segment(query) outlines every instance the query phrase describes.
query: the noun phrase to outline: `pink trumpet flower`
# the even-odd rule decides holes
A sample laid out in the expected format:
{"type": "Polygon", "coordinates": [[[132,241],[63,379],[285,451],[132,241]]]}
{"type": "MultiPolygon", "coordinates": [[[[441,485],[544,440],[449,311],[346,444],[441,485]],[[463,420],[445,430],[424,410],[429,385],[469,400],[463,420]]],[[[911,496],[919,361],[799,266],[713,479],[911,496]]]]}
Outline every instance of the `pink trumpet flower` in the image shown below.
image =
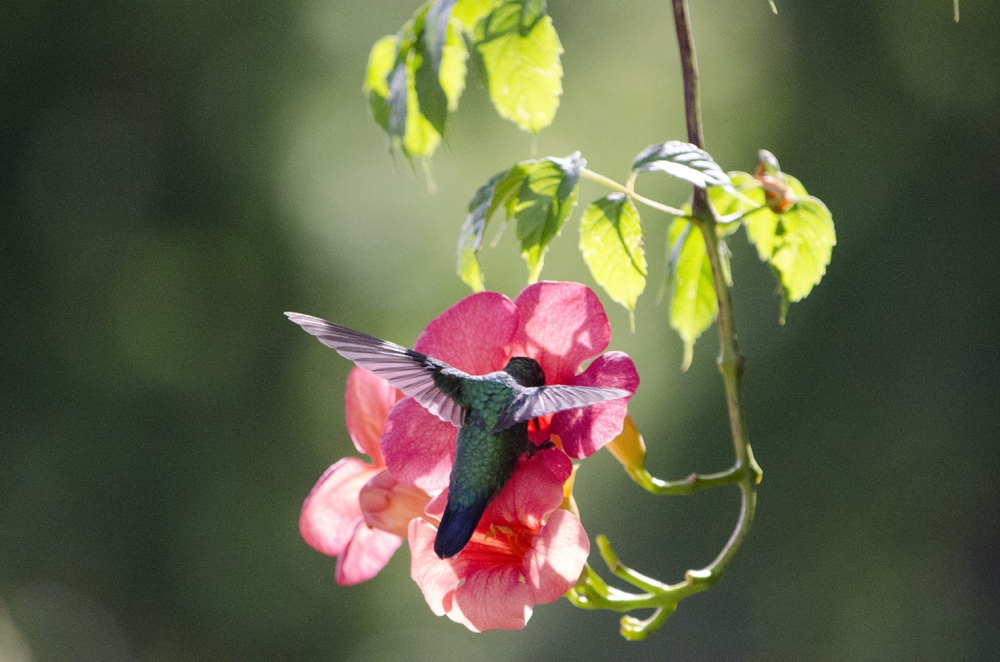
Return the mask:
{"type": "MultiPolygon", "coordinates": [[[[563,486],[570,476],[572,467],[568,457],[560,449],[548,448],[520,461],[512,477],[486,510],[471,540],[458,555],[440,560],[434,552],[435,527],[425,519],[413,519],[409,525],[409,542],[411,553],[411,573],[435,615],[444,615],[476,632],[493,629],[520,630],[526,625],[535,605],[553,602],[565,593],[578,578],[589,553],[590,543],[579,519],[569,511],[558,509],[564,498],[563,486]]],[[[446,491],[428,505],[428,514],[439,517],[445,508],[446,491]]]]}
{"type": "MultiPolygon", "coordinates": [[[[485,292],[467,296],[431,321],[417,340],[414,349],[476,376],[502,370],[511,356],[526,356],[538,361],[549,384],[613,387],[635,392],[640,379],[630,358],[620,351],[601,354],[610,342],[610,325],[598,297],[583,284],[567,282],[540,282],[525,289],[514,301],[499,293],[485,292]],[[579,371],[582,363],[594,359],[585,370],[579,371]]],[[[429,492],[446,488],[455,451],[456,427],[431,414],[410,397],[400,402],[389,415],[381,442],[387,466],[399,482],[414,485],[429,492]]],[[[549,415],[529,426],[531,439],[538,444],[551,437],[571,458],[585,458],[620,434],[626,413],[626,398],[549,415]]]]}
{"type": "Polygon", "coordinates": [[[402,393],[368,371],[356,367],[348,377],[345,398],[345,414],[348,432],[358,451],[372,457],[372,465],[356,457],[343,458],[328,469],[321,477],[304,502],[299,521],[300,534],[308,544],[324,554],[338,557],[335,579],[342,586],[357,584],[373,577],[383,568],[401,544],[410,520],[421,516],[430,497],[416,486],[399,484],[385,467],[379,443],[386,419],[392,406],[403,397],[402,393]]]}

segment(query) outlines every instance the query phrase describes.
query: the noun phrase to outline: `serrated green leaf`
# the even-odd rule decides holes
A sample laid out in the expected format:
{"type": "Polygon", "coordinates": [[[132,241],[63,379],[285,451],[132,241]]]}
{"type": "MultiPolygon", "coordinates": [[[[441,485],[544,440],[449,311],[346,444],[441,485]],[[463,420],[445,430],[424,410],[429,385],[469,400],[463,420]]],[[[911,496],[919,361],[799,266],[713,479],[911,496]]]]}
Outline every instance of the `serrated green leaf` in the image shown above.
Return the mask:
{"type": "Polygon", "coordinates": [[[596,282],[601,285],[611,298],[631,311],[635,310],[636,301],[645,288],[647,272],[647,266],[642,245],[642,229],[637,208],[623,194],[613,193],[592,203],[583,214],[580,227],[580,250],[587,265],[596,282]]]}
{"type": "Polygon", "coordinates": [[[420,65],[420,56],[415,50],[411,49],[404,53],[397,53],[397,60],[388,74],[386,80],[387,95],[384,99],[375,91],[370,92],[370,100],[376,121],[388,134],[393,148],[400,148],[407,157],[416,156],[429,157],[440,143],[440,135],[420,111],[414,76],[416,70],[420,65]]]}
{"type": "Polygon", "coordinates": [[[809,196],[805,188],[797,178],[786,173],[782,173],[783,178],[785,179],[793,193],[799,197],[809,196]]]}
{"type": "Polygon", "coordinates": [[[478,22],[489,14],[493,9],[502,4],[502,0],[458,0],[452,12],[452,16],[459,21],[462,27],[467,33],[472,34],[478,22]]]}
{"type": "Polygon", "coordinates": [[[386,102],[389,92],[388,76],[393,69],[397,57],[398,39],[396,35],[389,35],[377,41],[370,51],[363,88],[363,92],[368,95],[374,118],[378,125],[387,132],[389,131],[389,120],[390,110],[386,102]]]}
{"type": "Polygon", "coordinates": [[[786,213],[779,216],[780,240],[769,262],[781,273],[781,280],[790,302],[796,302],[808,295],[813,287],[820,282],[830,261],[833,247],[837,242],[831,213],[818,198],[807,196],[802,198],[786,213]]]}
{"type": "Polygon", "coordinates": [[[428,7],[422,22],[417,22],[423,29],[413,47],[419,55],[421,63],[415,74],[415,84],[421,112],[439,134],[444,135],[448,113],[457,109],[458,101],[465,86],[467,52],[459,23],[450,19],[455,0],[438,0],[428,7]]]}
{"type": "Polygon", "coordinates": [[[436,72],[440,70],[444,48],[447,40],[447,35],[451,20],[451,16],[456,0],[435,0],[428,8],[423,21],[423,31],[421,38],[426,51],[427,63],[436,72]]]}
{"type": "Polygon", "coordinates": [[[770,264],[781,287],[782,305],[781,319],[783,320],[788,303],[799,301],[810,293],[812,288],[820,282],[830,261],[833,247],[836,243],[835,230],[831,214],[824,204],[816,198],[809,196],[799,180],[785,172],[781,174],[798,200],[786,213],[778,215],[767,208],[749,215],[743,221],[749,240],[756,248],[761,259],[770,264]]]}
{"type": "Polygon", "coordinates": [[[373,92],[383,97],[388,96],[388,86],[386,78],[395,63],[398,44],[398,39],[396,35],[388,35],[378,40],[373,46],[369,55],[363,89],[365,93],[373,92]]]}
{"type": "Polygon", "coordinates": [[[497,6],[476,23],[475,32],[476,49],[483,67],[488,91],[495,108],[501,116],[512,121],[521,128],[536,133],[552,122],[562,93],[561,81],[562,73],[560,54],[564,51],[549,16],[544,13],[544,3],[537,0],[509,0],[497,6]]]}
{"type": "Polygon", "coordinates": [[[478,252],[481,246],[482,239],[485,223],[478,225],[470,221],[471,213],[461,227],[457,251],[458,255],[457,272],[461,280],[475,292],[481,292],[485,290],[484,276],[478,258],[478,252]]]}
{"type": "Polygon", "coordinates": [[[485,184],[479,188],[468,205],[468,214],[461,228],[457,252],[457,273],[464,282],[477,292],[485,290],[484,277],[478,259],[478,255],[487,224],[494,213],[526,176],[524,169],[519,165],[509,170],[496,174],[485,184]]]}
{"type": "MultiPolygon", "coordinates": [[[[779,216],[766,207],[746,217],[743,222],[749,240],[756,248],[761,260],[769,262],[779,244],[778,229],[779,216]]],[[[801,196],[807,195],[799,180],[790,175],[783,173],[783,177],[796,195],[801,196]]],[[[762,187],[746,192],[747,196],[752,196],[755,201],[759,200],[763,205],[764,193],[762,187]]]]}
{"type": "Polygon", "coordinates": [[[440,82],[440,78],[431,61],[431,54],[428,50],[424,40],[420,40],[415,44],[416,62],[420,63],[413,72],[413,86],[420,112],[437,133],[443,135],[448,113],[449,100],[440,82]]]}
{"type": "Polygon", "coordinates": [[[670,254],[671,270],[670,288],[672,295],[670,307],[670,322],[684,343],[684,355],[682,369],[686,371],[692,362],[694,342],[712,324],[718,313],[718,303],[714,287],[710,263],[701,233],[691,224],[680,217],[672,222],[668,234],[668,250],[670,254]]]}
{"type": "MultiPolygon", "coordinates": [[[[408,53],[406,62],[405,77],[406,86],[405,121],[405,133],[401,142],[404,153],[408,156],[430,157],[440,143],[441,135],[422,112],[416,86],[416,73],[422,62],[422,58],[415,48],[408,53]]],[[[390,100],[393,94],[391,82],[390,84],[390,100]]],[[[391,116],[390,121],[390,128],[394,127],[391,116]]]]}
{"type": "Polygon", "coordinates": [[[452,20],[449,24],[444,45],[439,73],[439,79],[448,101],[448,108],[449,112],[457,111],[459,99],[464,90],[467,73],[467,62],[469,55],[459,22],[452,20]]]}
{"type": "Polygon", "coordinates": [[[410,98],[409,91],[412,81],[408,73],[407,62],[405,58],[401,61],[397,62],[388,77],[388,86],[389,92],[385,102],[388,113],[388,123],[387,130],[393,146],[404,140],[407,130],[408,112],[413,112],[409,107],[410,98]]]}
{"type": "Polygon", "coordinates": [[[730,186],[731,182],[725,172],[719,167],[708,153],[692,144],[678,141],[670,141],[665,143],[648,147],[635,157],[632,169],[634,173],[657,171],[679,178],[701,188],[713,186],[730,186]]]}
{"type": "MultiPolygon", "coordinates": [[[[726,217],[735,217],[766,206],[764,194],[759,182],[749,173],[738,171],[732,171],[727,173],[731,183],[731,187],[715,186],[708,188],[709,200],[719,216],[724,221],[726,217]]],[[[734,223],[733,231],[738,227],[739,223],[734,223]]]]}
{"type": "Polygon", "coordinates": [[[558,234],[576,202],[580,170],[586,162],[577,153],[564,159],[553,158],[519,163],[526,174],[516,193],[507,200],[507,216],[517,218],[517,236],[522,244],[522,255],[529,267],[529,283],[536,282],[540,274],[548,244],[558,234]]]}
{"type": "Polygon", "coordinates": [[[370,54],[364,89],[368,94],[376,122],[389,134],[391,147],[400,149],[406,157],[430,157],[440,143],[449,108],[457,107],[458,99],[464,87],[466,50],[457,28],[452,26],[450,15],[454,0],[439,0],[419,9],[395,36],[386,37],[376,43],[370,54]]]}

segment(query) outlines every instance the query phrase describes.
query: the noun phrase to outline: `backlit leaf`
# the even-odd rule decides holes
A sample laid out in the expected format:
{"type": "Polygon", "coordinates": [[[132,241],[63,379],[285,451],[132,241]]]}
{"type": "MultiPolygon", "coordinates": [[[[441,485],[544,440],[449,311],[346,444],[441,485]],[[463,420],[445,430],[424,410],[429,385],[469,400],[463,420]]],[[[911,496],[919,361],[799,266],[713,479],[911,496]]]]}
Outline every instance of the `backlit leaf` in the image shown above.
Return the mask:
{"type": "Polygon", "coordinates": [[[423,22],[424,28],[421,40],[424,45],[427,56],[427,63],[436,72],[441,69],[443,54],[451,21],[451,16],[456,0],[438,0],[429,6],[423,22]]]}
{"type": "MultiPolygon", "coordinates": [[[[766,207],[765,209],[748,216],[744,221],[748,238],[756,247],[761,260],[770,262],[772,256],[777,248],[778,240],[778,220],[779,216],[766,207]]],[[[799,180],[783,172],[782,176],[796,195],[802,197],[808,195],[799,180]]],[[[759,187],[758,192],[753,193],[755,199],[765,200],[763,189],[759,187]]]]}
{"type": "Polygon", "coordinates": [[[836,243],[835,231],[831,214],[825,205],[817,198],[807,196],[802,198],[786,213],[778,216],[780,234],[776,233],[777,241],[770,262],[781,274],[781,281],[791,302],[796,302],[808,295],[813,287],[819,283],[831,258],[832,248],[836,243]]]}
{"type": "Polygon", "coordinates": [[[708,188],[708,196],[710,202],[720,218],[720,228],[724,228],[727,235],[737,230],[741,222],[753,215],[767,210],[764,193],[759,182],[750,173],[734,171],[728,173],[732,187],[715,186],[708,188]],[[738,219],[739,222],[726,222],[727,218],[738,219]]]}
{"type": "Polygon", "coordinates": [[[523,129],[536,133],[552,122],[562,93],[561,81],[562,71],[560,56],[563,50],[555,30],[541,0],[509,0],[496,7],[476,23],[474,41],[482,65],[489,95],[498,113],[523,129]]]}
{"type": "Polygon", "coordinates": [[[391,147],[402,151],[406,157],[430,157],[442,140],[449,113],[456,111],[466,84],[468,52],[466,36],[476,45],[475,53],[492,101],[499,114],[527,130],[537,132],[552,121],[560,97],[562,69],[559,58],[562,49],[542,0],[434,0],[421,6],[398,34],[378,41],[371,51],[364,87],[376,121],[389,135],[391,147]]]}
{"type": "Polygon", "coordinates": [[[830,261],[833,247],[837,242],[831,213],[819,199],[809,196],[799,180],[785,172],[781,175],[797,199],[794,205],[784,214],[776,214],[767,208],[749,215],[743,221],[749,239],[756,248],[761,259],[771,264],[782,290],[782,322],[788,302],[796,302],[808,295],[814,286],[820,282],[830,261]]]}
{"type": "Polygon", "coordinates": [[[495,175],[478,189],[468,206],[468,214],[461,228],[458,246],[457,270],[460,278],[476,292],[485,290],[484,277],[479,263],[478,256],[487,224],[494,213],[526,176],[525,169],[518,165],[511,169],[495,175]]]}
{"type": "Polygon", "coordinates": [[[449,101],[441,84],[438,74],[431,63],[431,55],[428,51],[425,43],[422,39],[416,43],[413,51],[417,65],[413,72],[413,86],[419,111],[438,134],[444,134],[448,111],[449,101]]]}
{"type": "Polygon", "coordinates": [[[438,0],[420,8],[395,36],[386,37],[376,43],[370,54],[364,89],[368,96],[376,122],[388,133],[392,148],[401,150],[406,157],[430,157],[441,142],[448,113],[457,109],[458,101],[465,87],[468,53],[462,33],[462,23],[451,16],[457,0],[438,0]]]}
{"type": "Polygon", "coordinates": [[[456,0],[438,0],[428,7],[422,22],[417,22],[417,27],[422,27],[422,32],[415,41],[414,48],[420,57],[421,64],[415,72],[415,84],[421,112],[440,135],[444,135],[447,116],[449,112],[457,109],[458,101],[465,86],[467,50],[461,34],[460,22],[452,21],[451,16],[456,0]]]}
{"type": "Polygon", "coordinates": [[[529,282],[534,283],[538,279],[549,242],[558,234],[576,202],[580,169],[586,164],[578,152],[564,159],[551,157],[546,159],[520,163],[526,174],[516,193],[507,200],[507,215],[517,219],[517,236],[522,244],[522,255],[529,266],[529,282]]]}
{"type": "Polygon", "coordinates": [[[388,75],[393,69],[397,55],[398,39],[395,35],[389,35],[377,41],[371,50],[369,56],[363,90],[368,95],[374,118],[382,129],[389,133],[389,120],[390,110],[387,104],[389,93],[388,75]]]}
{"type": "Polygon", "coordinates": [[[502,4],[502,0],[458,0],[452,11],[452,17],[458,20],[463,29],[469,34],[473,33],[478,22],[485,17],[495,8],[502,4]]]}
{"type": "Polygon", "coordinates": [[[642,244],[642,231],[638,211],[625,195],[613,193],[592,203],[583,214],[580,227],[580,250],[587,265],[596,282],[603,287],[610,297],[630,311],[634,311],[637,299],[644,289],[646,283],[647,267],[642,244]]]}
{"type": "Polygon", "coordinates": [[[670,323],[680,336],[684,344],[683,370],[687,370],[692,361],[694,342],[712,324],[718,313],[718,303],[714,287],[710,263],[703,238],[699,230],[682,218],[676,218],[671,224],[668,234],[668,245],[671,267],[670,287],[672,294],[670,306],[670,323]]]}
{"type": "Polygon", "coordinates": [[[448,101],[448,110],[453,113],[458,107],[459,98],[464,90],[467,73],[467,61],[469,56],[459,23],[453,19],[449,25],[446,36],[439,73],[439,79],[448,101]]]}
{"type": "MultiPolygon", "coordinates": [[[[405,133],[402,140],[402,147],[405,154],[409,156],[430,157],[440,143],[441,135],[421,110],[420,103],[416,87],[416,72],[422,63],[422,56],[414,49],[408,53],[406,64],[406,76],[405,133]]],[[[394,93],[390,83],[390,100],[394,93]]],[[[390,122],[390,129],[394,127],[391,115],[390,122]]],[[[395,135],[391,129],[389,135],[395,135]]]]}

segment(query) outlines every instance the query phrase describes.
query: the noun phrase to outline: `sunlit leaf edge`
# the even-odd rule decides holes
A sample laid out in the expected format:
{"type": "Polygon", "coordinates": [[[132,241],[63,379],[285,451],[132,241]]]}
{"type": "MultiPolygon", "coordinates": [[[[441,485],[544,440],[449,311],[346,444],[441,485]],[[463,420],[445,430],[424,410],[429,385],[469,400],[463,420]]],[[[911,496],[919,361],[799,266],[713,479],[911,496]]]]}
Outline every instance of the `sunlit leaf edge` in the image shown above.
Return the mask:
{"type": "Polygon", "coordinates": [[[613,300],[632,312],[646,284],[647,266],[642,243],[642,229],[638,211],[627,197],[619,193],[612,193],[590,204],[581,217],[579,248],[593,278],[613,300]]]}

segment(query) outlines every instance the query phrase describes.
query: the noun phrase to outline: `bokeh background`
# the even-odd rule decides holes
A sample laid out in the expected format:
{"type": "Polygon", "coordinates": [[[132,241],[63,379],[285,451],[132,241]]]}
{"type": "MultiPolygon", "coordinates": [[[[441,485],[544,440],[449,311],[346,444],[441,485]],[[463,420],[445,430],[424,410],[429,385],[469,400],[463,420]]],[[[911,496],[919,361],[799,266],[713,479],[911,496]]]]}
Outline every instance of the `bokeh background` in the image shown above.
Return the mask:
{"type": "MultiPolygon", "coordinates": [[[[569,659],[797,660],[992,659],[1000,648],[1000,424],[997,212],[1000,184],[1000,4],[965,0],[956,26],[949,0],[779,3],[776,17],[764,1],[691,0],[703,85],[707,148],[726,169],[751,169],[764,146],[833,210],[839,240],[827,276],[780,328],[771,276],[742,237],[732,241],[737,323],[748,366],[745,384],[749,429],[764,474],[756,526],[721,585],[690,600],[646,643],[624,643],[614,613],[578,611],[564,600],[538,608],[524,632],[475,634],[430,612],[410,579],[406,545],[377,579],[352,589],[334,585],[334,562],[304,545],[296,531],[300,503],[327,465],[354,451],[344,429],[342,395],[349,364],[284,320],[285,309],[312,313],[408,345],[433,316],[468,292],[454,274],[454,249],[467,200],[489,176],[524,158],[582,151],[592,168],[623,181],[634,155],[649,144],[685,137],[678,58],[667,1],[549,2],[564,47],[565,93],[555,123],[534,139],[495,116],[482,89],[471,83],[433,165],[434,193],[423,170],[391,156],[359,90],[368,49],[377,38],[396,31],[415,8],[413,0],[248,2],[228,0],[5,0],[0,11],[0,660],[569,659]]],[[[655,297],[664,277],[665,217],[643,211],[652,273],[631,334],[626,313],[607,300],[616,348],[632,354],[643,381],[631,408],[650,449],[650,468],[664,479],[723,469],[732,461],[713,329],[701,338],[690,372],[680,373],[682,348],[655,297]]],[[[735,489],[673,499],[644,494],[604,451],[583,463],[575,490],[589,533],[608,533],[625,563],[667,581],[711,560],[732,529],[739,501],[735,489]]],[[[511,233],[484,257],[488,286],[514,297],[527,278],[511,233]]],[[[553,245],[543,277],[592,283],[578,252],[576,215],[553,245]]],[[[679,204],[688,191],[650,175],[640,191],[679,204]]],[[[585,181],[583,203],[605,192],[585,181]]]]}

